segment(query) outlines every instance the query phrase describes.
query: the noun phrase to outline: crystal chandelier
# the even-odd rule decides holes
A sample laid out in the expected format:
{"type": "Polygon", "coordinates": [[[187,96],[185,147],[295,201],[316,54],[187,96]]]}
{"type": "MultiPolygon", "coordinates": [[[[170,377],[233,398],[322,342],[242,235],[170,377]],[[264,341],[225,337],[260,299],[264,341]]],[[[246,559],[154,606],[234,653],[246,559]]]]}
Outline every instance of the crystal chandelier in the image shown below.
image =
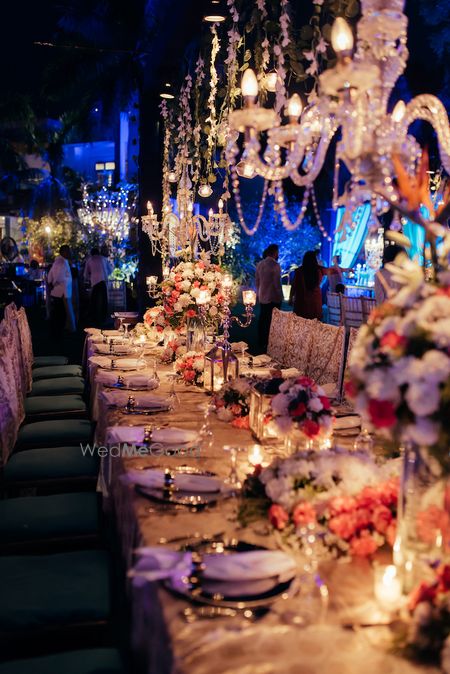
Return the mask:
{"type": "Polygon", "coordinates": [[[90,194],[86,185],[83,185],[83,193],[82,206],[78,211],[79,218],[82,224],[87,230],[89,234],[99,234],[114,239],[122,240],[128,237],[131,220],[131,214],[134,207],[134,199],[129,198],[132,190],[131,185],[121,185],[115,193],[103,186],[98,192],[90,194]]]}
{"type": "Polygon", "coordinates": [[[273,184],[276,205],[286,229],[295,229],[301,223],[310,195],[315,202],[313,183],[322,169],[331,140],[339,129],[341,136],[336,147],[333,199],[333,208],[338,206],[339,169],[342,162],[352,175],[346,188],[345,203],[352,209],[370,200],[374,213],[381,214],[398,200],[392,182],[393,171],[392,157],[396,155],[412,175],[422,151],[414,137],[408,133],[410,125],[416,120],[429,121],[437,135],[441,159],[446,171],[450,173],[450,128],[445,108],[436,96],[425,94],[417,96],[407,104],[400,100],[392,112],[388,112],[389,101],[396,82],[404,70],[408,59],[407,40],[407,18],[403,12],[404,0],[362,0],[362,17],[358,23],[356,49],[353,54],[354,39],[351,29],[342,18],[337,18],[332,26],[331,41],[337,56],[336,66],[320,75],[320,90],[317,100],[303,110],[300,97],[295,93],[288,102],[286,111],[289,123],[282,125],[276,111],[260,107],[257,102],[258,86],[255,74],[247,68],[242,79],[243,109],[231,112],[229,119],[230,131],[227,148],[227,158],[231,167],[232,181],[238,212],[240,208],[238,166],[245,165],[247,178],[257,174],[273,184]],[[304,200],[298,219],[292,224],[285,211],[282,180],[290,178],[295,185],[305,188],[304,200]],[[244,134],[244,146],[241,157],[237,141],[240,132],[244,134]]]}
{"type": "Polygon", "coordinates": [[[175,255],[176,251],[188,249],[191,257],[195,259],[202,248],[206,247],[212,255],[220,257],[225,243],[231,233],[232,223],[227,212],[225,212],[223,200],[219,198],[217,214],[210,208],[207,218],[200,214],[194,214],[193,193],[192,185],[189,174],[189,164],[185,161],[177,188],[177,206],[178,214],[173,211],[169,202],[164,205],[161,223],[154,211],[151,203],[147,201],[147,215],[142,216],[142,229],[149,237],[153,255],[160,254],[164,260],[175,255]]]}

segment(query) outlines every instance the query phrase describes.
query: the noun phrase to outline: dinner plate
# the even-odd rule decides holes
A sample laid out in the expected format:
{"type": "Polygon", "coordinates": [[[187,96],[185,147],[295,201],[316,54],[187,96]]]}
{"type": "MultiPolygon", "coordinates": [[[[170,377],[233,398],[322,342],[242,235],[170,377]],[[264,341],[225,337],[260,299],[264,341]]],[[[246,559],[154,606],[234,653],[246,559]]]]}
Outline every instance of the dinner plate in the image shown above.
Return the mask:
{"type": "MultiPolygon", "coordinates": [[[[291,572],[284,578],[276,575],[260,579],[230,582],[200,577],[200,583],[195,585],[173,576],[163,581],[164,586],[174,594],[195,603],[241,610],[267,606],[277,601],[288,597],[296,577],[295,572],[291,572]]],[[[225,539],[221,541],[200,541],[193,546],[196,552],[204,554],[225,554],[263,550],[267,550],[267,548],[242,541],[225,539]]],[[[188,545],[181,549],[189,549],[188,545]]]]}

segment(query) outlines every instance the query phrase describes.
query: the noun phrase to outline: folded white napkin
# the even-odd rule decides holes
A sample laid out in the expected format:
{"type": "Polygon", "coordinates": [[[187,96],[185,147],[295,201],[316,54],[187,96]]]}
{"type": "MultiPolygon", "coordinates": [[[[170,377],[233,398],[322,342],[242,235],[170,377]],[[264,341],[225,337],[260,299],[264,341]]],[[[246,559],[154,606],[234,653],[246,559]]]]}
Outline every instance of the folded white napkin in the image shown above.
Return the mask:
{"type": "Polygon", "coordinates": [[[104,336],[107,337],[115,337],[119,336],[123,337],[124,333],[122,331],[113,329],[115,330],[105,330],[101,331],[104,336]]]}
{"type": "Polygon", "coordinates": [[[359,427],[361,424],[361,419],[359,415],[349,415],[351,416],[340,417],[336,418],[333,425],[334,430],[344,430],[359,427]]]}
{"type": "Polygon", "coordinates": [[[108,342],[114,342],[114,344],[123,344],[127,343],[127,341],[123,334],[112,336],[105,338],[103,334],[99,333],[93,335],[89,335],[89,339],[92,344],[106,343],[105,341],[107,338],[108,342]]]}
{"type": "MultiPolygon", "coordinates": [[[[163,398],[156,396],[149,392],[144,391],[134,394],[136,408],[137,407],[142,407],[159,409],[168,409],[168,402],[163,398]]],[[[108,405],[123,406],[127,404],[130,395],[130,391],[123,391],[119,389],[112,391],[107,391],[103,390],[100,394],[102,398],[108,405]]]]}
{"type": "Polygon", "coordinates": [[[253,357],[253,365],[257,367],[263,366],[268,364],[268,363],[272,362],[272,358],[268,355],[266,354],[262,354],[257,356],[253,357]]]}
{"type": "Polygon", "coordinates": [[[128,344],[113,344],[112,352],[109,344],[106,344],[102,342],[98,342],[100,343],[95,343],[94,347],[96,352],[100,354],[104,354],[108,355],[112,353],[111,355],[119,354],[128,354],[132,352],[132,346],[128,344]]]}
{"type": "MultiPolygon", "coordinates": [[[[138,387],[150,390],[157,388],[159,384],[150,374],[123,374],[124,385],[127,387],[138,387]]],[[[111,386],[116,384],[118,380],[118,375],[116,371],[99,370],[96,374],[95,379],[95,383],[111,386]]]]}
{"type": "MultiPolygon", "coordinates": [[[[248,584],[272,578],[271,586],[294,577],[296,570],[294,560],[282,551],[256,550],[247,552],[224,554],[206,554],[203,559],[205,567],[202,576],[208,581],[219,581],[221,586],[221,593],[229,596],[256,593],[270,589],[257,587],[256,591],[250,593],[248,584]],[[230,587],[224,588],[225,584],[238,586],[234,590],[230,587]]],[[[136,578],[153,581],[170,577],[177,586],[182,578],[190,573],[191,567],[191,552],[175,552],[159,547],[145,547],[137,550],[141,557],[129,575],[136,578]]],[[[204,590],[213,591],[206,584],[204,590]]]]}
{"type": "MultiPolygon", "coordinates": [[[[222,483],[219,479],[205,475],[173,473],[175,488],[181,491],[194,494],[207,493],[216,493],[221,491],[222,483]]],[[[143,487],[147,487],[161,490],[164,486],[164,471],[156,469],[141,470],[131,469],[124,476],[126,481],[143,487]]]]}
{"type": "Polygon", "coordinates": [[[246,349],[248,348],[248,344],[243,341],[239,341],[241,342],[232,342],[231,345],[233,352],[242,352],[246,349]]]}
{"type": "Polygon", "coordinates": [[[97,335],[102,334],[102,331],[100,329],[92,327],[89,327],[84,329],[84,332],[89,335],[97,335]]]}
{"type": "Polygon", "coordinates": [[[139,316],[138,312],[114,312],[113,315],[114,317],[119,318],[136,318],[139,316]]]}
{"type": "Polygon", "coordinates": [[[289,378],[298,377],[302,374],[301,373],[297,368],[292,367],[290,368],[286,368],[281,370],[281,374],[284,379],[289,378]]]}
{"type": "Polygon", "coordinates": [[[261,378],[271,377],[274,370],[274,368],[263,367],[259,367],[255,369],[249,368],[248,367],[240,369],[240,373],[244,376],[255,376],[261,378]]]}
{"type": "Polygon", "coordinates": [[[113,353],[112,356],[92,356],[89,358],[89,362],[100,367],[105,369],[126,370],[131,370],[142,369],[145,365],[144,361],[137,358],[124,358],[116,357],[113,353]],[[114,367],[112,367],[112,360],[115,360],[114,367]]]}
{"type": "MultiPolygon", "coordinates": [[[[152,443],[158,444],[177,445],[181,445],[195,442],[198,436],[196,432],[172,427],[172,428],[155,429],[152,434],[152,443]]],[[[144,426],[113,426],[107,428],[106,437],[107,443],[118,443],[122,442],[131,443],[142,443],[144,439],[144,426]]]]}

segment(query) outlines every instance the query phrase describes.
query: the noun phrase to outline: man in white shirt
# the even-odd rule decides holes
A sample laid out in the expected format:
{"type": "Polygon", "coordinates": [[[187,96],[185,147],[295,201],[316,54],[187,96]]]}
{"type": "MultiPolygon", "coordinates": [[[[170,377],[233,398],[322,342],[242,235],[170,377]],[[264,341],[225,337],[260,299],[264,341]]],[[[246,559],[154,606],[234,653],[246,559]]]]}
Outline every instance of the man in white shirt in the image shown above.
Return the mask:
{"type": "Polygon", "coordinates": [[[107,317],[108,300],[107,295],[107,280],[111,273],[113,268],[108,259],[100,254],[99,248],[93,248],[90,256],[86,263],[84,273],[84,277],[86,281],[90,282],[92,288],[89,309],[89,320],[92,326],[101,327],[105,321],[107,317]]]}
{"type": "Polygon", "coordinates": [[[72,298],[72,275],[69,263],[71,252],[69,246],[66,244],[60,247],[59,253],[54,262],[48,274],[47,281],[50,294],[50,325],[53,336],[58,337],[62,337],[67,318],[67,308],[72,298]]]}
{"type": "Polygon", "coordinates": [[[258,325],[258,329],[260,347],[265,354],[267,349],[272,313],[274,308],[280,308],[283,298],[281,280],[281,268],[278,262],[279,250],[278,245],[270,244],[263,255],[263,260],[258,263],[255,278],[257,295],[260,306],[260,315],[258,325]]]}

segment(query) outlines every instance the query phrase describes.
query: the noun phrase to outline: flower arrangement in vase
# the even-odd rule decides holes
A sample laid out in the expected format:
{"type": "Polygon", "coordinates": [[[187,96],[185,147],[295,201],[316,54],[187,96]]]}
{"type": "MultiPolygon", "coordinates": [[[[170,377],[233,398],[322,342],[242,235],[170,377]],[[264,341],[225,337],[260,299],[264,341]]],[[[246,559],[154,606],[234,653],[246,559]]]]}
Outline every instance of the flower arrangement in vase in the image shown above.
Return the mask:
{"type": "Polygon", "coordinates": [[[367,323],[360,328],[349,359],[346,392],[366,426],[393,443],[405,447],[400,512],[400,520],[395,561],[411,577],[404,579],[406,586],[413,584],[417,574],[422,576],[431,560],[440,561],[449,551],[450,484],[448,478],[450,471],[450,283],[450,233],[441,225],[450,215],[450,202],[436,210],[429,197],[427,155],[424,151],[418,175],[409,177],[396,158],[395,163],[397,174],[398,190],[392,203],[399,211],[423,227],[425,231],[424,261],[429,255],[430,263],[424,267],[402,255],[392,264],[386,266],[396,287],[384,303],[373,311],[367,323]],[[430,220],[425,219],[420,210],[420,204],[427,205],[430,220]]]}
{"type": "Polygon", "coordinates": [[[233,427],[248,429],[249,425],[250,401],[251,390],[255,379],[248,377],[240,377],[224,384],[220,391],[213,396],[213,403],[216,409],[217,417],[223,421],[230,422],[233,427]]]}
{"type": "Polygon", "coordinates": [[[200,386],[203,384],[204,365],[204,355],[194,351],[188,351],[175,361],[176,372],[186,384],[200,386]]]}
{"type": "Polygon", "coordinates": [[[224,273],[223,267],[212,263],[207,255],[203,254],[199,260],[179,262],[170,272],[168,278],[161,283],[161,303],[165,324],[175,329],[179,329],[185,326],[188,320],[199,316],[199,309],[196,301],[201,291],[208,291],[210,296],[208,311],[201,317],[205,322],[206,327],[215,327],[225,318],[225,297],[222,291],[222,284],[224,273]]]}
{"type": "Polygon", "coordinates": [[[330,402],[323,389],[316,384],[311,378],[304,376],[287,379],[279,386],[279,393],[271,399],[269,411],[266,415],[266,422],[274,424],[281,434],[302,442],[308,447],[312,446],[312,441],[326,440],[330,436],[332,429],[332,412],[330,402]]]}

